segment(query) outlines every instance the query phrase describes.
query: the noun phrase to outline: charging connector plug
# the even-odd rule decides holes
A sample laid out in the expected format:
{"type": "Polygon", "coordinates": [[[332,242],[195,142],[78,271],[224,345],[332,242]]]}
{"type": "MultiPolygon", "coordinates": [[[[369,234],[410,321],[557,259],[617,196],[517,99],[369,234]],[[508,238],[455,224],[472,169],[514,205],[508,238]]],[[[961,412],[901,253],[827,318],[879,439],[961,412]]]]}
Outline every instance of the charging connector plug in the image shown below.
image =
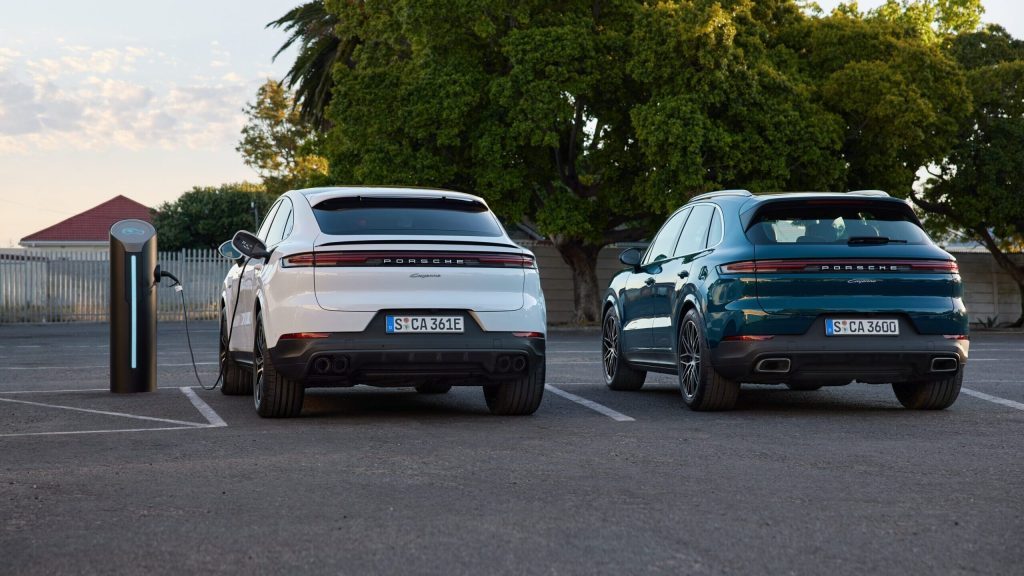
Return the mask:
{"type": "Polygon", "coordinates": [[[181,284],[178,278],[172,274],[168,272],[162,270],[158,270],[159,277],[158,281],[163,278],[169,278],[173,282],[172,286],[174,286],[177,291],[181,291],[181,284]]]}

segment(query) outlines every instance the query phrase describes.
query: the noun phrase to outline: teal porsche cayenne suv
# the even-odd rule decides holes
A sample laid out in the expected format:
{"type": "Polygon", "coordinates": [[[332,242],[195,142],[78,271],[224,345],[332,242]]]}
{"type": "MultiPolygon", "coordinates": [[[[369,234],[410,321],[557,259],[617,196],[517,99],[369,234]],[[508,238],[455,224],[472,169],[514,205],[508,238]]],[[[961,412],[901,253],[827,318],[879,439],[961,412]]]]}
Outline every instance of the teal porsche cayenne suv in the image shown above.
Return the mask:
{"type": "Polygon", "coordinates": [[[669,217],[644,253],[632,248],[619,255],[626,268],[612,278],[603,303],[602,350],[606,385],[615,390],[639,390],[648,372],[677,374],[684,402],[694,410],[725,410],[735,406],[741,383],[778,384],[801,390],[858,383],[891,384],[899,403],[910,409],[944,409],[953,404],[959,393],[969,349],[968,318],[962,299],[963,289],[956,259],[931,241],[910,205],[883,192],[752,194],[741,189],[700,194],[669,217]]]}

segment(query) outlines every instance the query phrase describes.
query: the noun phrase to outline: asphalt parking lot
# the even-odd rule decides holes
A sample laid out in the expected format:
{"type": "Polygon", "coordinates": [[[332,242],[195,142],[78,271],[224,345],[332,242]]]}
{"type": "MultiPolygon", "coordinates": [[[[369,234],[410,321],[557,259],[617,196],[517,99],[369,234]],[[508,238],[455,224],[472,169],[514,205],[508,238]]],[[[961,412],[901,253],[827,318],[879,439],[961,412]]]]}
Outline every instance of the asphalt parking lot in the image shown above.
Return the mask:
{"type": "MultiPolygon", "coordinates": [[[[902,410],[888,386],[857,385],[807,392],[745,385],[737,411],[695,414],[683,406],[673,377],[653,375],[641,392],[610,392],[601,383],[597,332],[554,331],[549,337],[548,392],[539,411],[532,417],[491,417],[478,388],[461,388],[443,396],[421,396],[410,390],[348,389],[310,391],[298,420],[258,419],[249,400],[196,389],[181,324],[164,323],[160,329],[158,393],[126,396],[109,395],[106,325],[0,326],[0,574],[276,573],[581,574],[606,573],[735,574],[1019,574],[1024,563],[1024,334],[975,334],[963,393],[953,407],[940,413],[902,410]]],[[[202,323],[192,328],[201,374],[208,383],[216,376],[216,324],[202,323]]]]}

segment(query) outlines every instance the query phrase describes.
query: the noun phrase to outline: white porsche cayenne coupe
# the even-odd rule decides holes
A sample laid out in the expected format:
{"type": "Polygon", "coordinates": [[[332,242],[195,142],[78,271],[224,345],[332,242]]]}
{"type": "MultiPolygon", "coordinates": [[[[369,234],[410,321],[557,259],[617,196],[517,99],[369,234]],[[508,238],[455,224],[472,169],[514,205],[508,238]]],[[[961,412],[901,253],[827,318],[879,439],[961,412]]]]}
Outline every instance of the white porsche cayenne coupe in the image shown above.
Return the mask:
{"type": "Polygon", "coordinates": [[[260,417],[295,417],[301,412],[305,388],[358,385],[413,387],[421,393],[445,393],[454,385],[482,386],[488,408],[495,414],[531,414],[539,407],[544,389],[546,308],[533,253],[515,244],[482,199],[465,193],[426,189],[370,187],[335,187],[289,191],[277,200],[256,234],[241,231],[220,252],[237,260],[223,282],[220,356],[224,394],[251,394],[260,417]]]}

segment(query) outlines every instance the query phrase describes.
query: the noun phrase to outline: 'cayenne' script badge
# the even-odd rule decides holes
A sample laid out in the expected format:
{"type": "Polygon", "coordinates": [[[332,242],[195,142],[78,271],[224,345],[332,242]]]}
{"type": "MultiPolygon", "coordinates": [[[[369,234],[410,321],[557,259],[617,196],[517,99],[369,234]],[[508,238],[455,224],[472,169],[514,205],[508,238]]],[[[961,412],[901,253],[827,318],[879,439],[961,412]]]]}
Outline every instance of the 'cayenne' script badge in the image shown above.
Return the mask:
{"type": "Polygon", "coordinates": [[[879,281],[880,280],[872,279],[865,279],[861,278],[863,279],[854,279],[848,280],[848,283],[853,284],[860,284],[875,283],[879,281]]]}
{"type": "Polygon", "coordinates": [[[409,275],[410,278],[439,278],[442,276],[439,274],[430,274],[414,273],[409,275]]]}

